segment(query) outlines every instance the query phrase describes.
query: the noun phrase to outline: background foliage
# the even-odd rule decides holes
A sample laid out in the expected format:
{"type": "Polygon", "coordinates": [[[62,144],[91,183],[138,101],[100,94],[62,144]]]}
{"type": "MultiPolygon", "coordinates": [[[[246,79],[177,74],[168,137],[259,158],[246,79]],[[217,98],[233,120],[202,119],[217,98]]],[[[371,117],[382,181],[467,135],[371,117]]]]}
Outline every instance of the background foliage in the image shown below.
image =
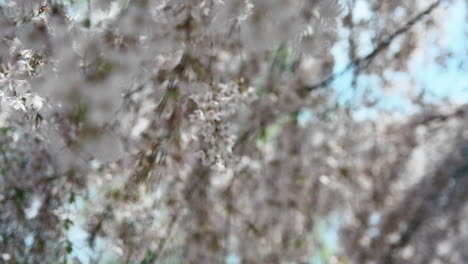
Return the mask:
{"type": "MultiPolygon", "coordinates": [[[[10,263],[430,263],[465,263],[468,258],[467,190],[467,109],[464,105],[440,104],[426,100],[426,90],[418,88],[413,79],[403,84],[394,81],[396,73],[413,72],[411,62],[426,49],[429,32],[442,32],[448,8],[457,1],[301,0],[129,0],[48,1],[10,0],[0,4],[0,262],[10,263]],[[385,101],[375,94],[385,94],[402,88],[405,99],[412,102],[413,115],[394,116],[378,111],[385,101]],[[346,47],[343,54],[336,56],[336,47],[346,47]],[[351,82],[334,90],[343,78],[351,82]]],[[[438,34],[430,43],[444,51],[444,34],[438,34]]],[[[442,66],[453,54],[441,52],[436,61],[442,66]]],[[[461,69],[467,61],[460,60],[461,69]]]]}

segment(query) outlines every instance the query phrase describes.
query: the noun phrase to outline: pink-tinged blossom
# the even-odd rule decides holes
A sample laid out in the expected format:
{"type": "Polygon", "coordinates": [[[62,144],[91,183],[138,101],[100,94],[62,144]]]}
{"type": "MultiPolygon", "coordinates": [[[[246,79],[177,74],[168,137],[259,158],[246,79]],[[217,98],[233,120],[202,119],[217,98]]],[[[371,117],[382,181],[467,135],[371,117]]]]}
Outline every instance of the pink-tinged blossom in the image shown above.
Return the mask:
{"type": "MultiPolygon", "coordinates": [[[[331,89],[331,80],[341,78],[346,73],[334,73],[333,46],[346,41],[351,62],[348,68],[357,86],[359,78],[371,73],[384,79],[386,70],[405,70],[427,26],[411,27],[434,10],[404,1],[365,1],[373,14],[367,19],[352,18],[354,1],[304,0],[198,0],[194,1],[136,0],[129,1],[91,0],[86,8],[75,1],[35,1],[14,0],[0,6],[0,263],[53,263],[72,260],[78,263],[101,263],[107,259],[117,263],[223,263],[235,260],[244,263],[338,263],[464,263],[466,243],[466,194],[467,118],[466,107],[449,106],[444,108],[421,103],[422,113],[401,119],[353,120],[353,105],[344,106],[331,89]],[[358,42],[364,31],[373,29],[373,52],[361,58],[358,42]],[[406,24],[393,16],[396,8],[403,8],[406,15],[419,18],[406,24]],[[87,238],[79,242],[75,230],[87,238]],[[398,38],[399,47],[389,46],[398,38]],[[348,29],[349,35],[338,34],[348,29]]],[[[355,101],[362,102],[357,91],[355,101]]]]}

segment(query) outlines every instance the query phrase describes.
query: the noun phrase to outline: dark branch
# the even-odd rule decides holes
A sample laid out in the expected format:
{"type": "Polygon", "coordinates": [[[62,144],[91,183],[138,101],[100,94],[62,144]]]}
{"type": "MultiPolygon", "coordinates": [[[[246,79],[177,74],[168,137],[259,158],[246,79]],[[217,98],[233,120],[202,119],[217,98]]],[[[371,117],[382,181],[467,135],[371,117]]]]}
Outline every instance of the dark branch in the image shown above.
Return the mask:
{"type": "Polygon", "coordinates": [[[362,57],[357,58],[349,63],[347,65],[344,69],[333,74],[317,84],[305,87],[306,89],[310,91],[326,87],[332,82],[350,70],[354,68],[361,70],[367,67],[373,59],[390,45],[396,38],[405,33],[409,30],[416,24],[422,20],[425,16],[429,14],[440,5],[441,1],[442,0],[438,0],[432,4],[427,8],[405,24],[384,40],[378,44],[374,50],[367,55],[362,57]]]}

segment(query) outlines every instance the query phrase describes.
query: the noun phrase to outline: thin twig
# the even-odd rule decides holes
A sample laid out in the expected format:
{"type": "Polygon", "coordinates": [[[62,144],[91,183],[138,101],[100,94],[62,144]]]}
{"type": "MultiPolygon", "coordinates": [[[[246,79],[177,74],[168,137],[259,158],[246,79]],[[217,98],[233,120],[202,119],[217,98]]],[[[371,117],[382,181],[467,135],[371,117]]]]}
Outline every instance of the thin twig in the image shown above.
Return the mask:
{"type": "Polygon", "coordinates": [[[360,70],[366,68],[374,58],[389,46],[396,38],[405,33],[409,30],[416,24],[422,20],[422,18],[429,14],[440,5],[441,1],[442,0],[438,0],[432,4],[427,8],[412,19],[407,22],[407,23],[397,30],[387,38],[378,44],[374,50],[367,55],[356,59],[347,64],[347,66],[341,70],[333,74],[315,85],[307,86],[304,88],[310,91],[323,88],[327,86],[339,77],[343,75],[353,68],[360,70]]]}
{"type": "Polygon", "coordinates": [[[156,252],[156,256],[155,254],[154,258],[151,263],[157,263],[158,260],[160,256],[161,256],[167,241],[171,236],[174,229],[176,223],[178,219],[179,215],[180,212],[176,212],[171,218],[166,234],[161,240],[155,252],[156,252]]]}

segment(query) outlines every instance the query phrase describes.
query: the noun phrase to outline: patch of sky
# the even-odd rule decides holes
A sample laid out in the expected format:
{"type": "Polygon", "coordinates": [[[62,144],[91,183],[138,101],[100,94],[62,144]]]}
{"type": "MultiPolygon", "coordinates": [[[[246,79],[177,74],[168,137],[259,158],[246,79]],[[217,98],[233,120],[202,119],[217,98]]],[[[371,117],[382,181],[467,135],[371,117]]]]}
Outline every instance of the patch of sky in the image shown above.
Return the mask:
{"type": "MultiPolygon", "coordinates": [[[[411,113],[417,110],[408,97],[409,88],[413,88],[413,94],[424,90],[427,101],[434,103],[441,103],[443,99],[447,99],[451,102],[457,104],[468,103],[468,42],[467,3],[463,0],[455,0],[447,6],[444,27],[433,32],[438,35],[428,35],[424,45],[428,48],[427,52],[421,52],[421,56],[410,63],[409,72],[385,71],[382,77],[393,86],[391,91],[383,91],[384,86],[379,77],[361,74],[357,80],[356,89],[352,88],[353,74],[352,70],[346,72],[335,80],[332,85],[338,96],[338,103],[350,106],[356,106],[362,103],[361,96],[366,95],[367,99],[376,100],[376,104],[372,107],[360,107],[354,109],[353,113],[358,119],[375,118],[379,111],[393,112],[398,115],[402,115],[411,113]],[[444,46],[436,45],[436,41],[442,31],[444,39],[444,46]],[[449,55],[442,64],[437,62],[437,57],[448,53],[449,55]],[[412,82],[414,86],[410,87],[412,82]]],[[[335,59],[334,72],[341,72],[350,62],[348,55],[349,46],[348,41],[349,31],[341,25],[338,31],[341,40],[331,49],[335,59]]],[[[357,0],[353,10],[353,21],[357,23],[362,20],[369,20],[372,14],[366,2],[362,0],[357,0]]],[[[370,40],[373,33],[370,31],[361,33],[358,42],[359,49],[357,51],[358,56],[366,55],[374,48],[370,40]]],[[[399,39],[396,39],[390,47],[390,53],[394,53],[400,49],[399,39]]],[[[395,10],[395,16],[404,17],[404,10],[395,10]]]]}
{"type": "Polygon", "coordinates": [[[34,241],[34,234],[32,233],[30,234],[29,234],[25,237],[24,242],[26,246],[27,248],[28,246],[28,248],[32,246],[34,241]]]}
{"type": "MultiPolygon", "coordinates": [[[[345,27],[340,26],[338,30],[338,34],[340,35],[340,40],[334,45],[332,49],[332,53],[335,59],[334,72],[339,72],[345,68],[349,62],[349,60],[347,52],[349,48],[349,44],[347,40],[349,36],[349,31],[344,28],[345,27]]],[[[346,104],[353,95],[353,91],[350,89],[353,76],[352,71],[347,71],[333,82],[333,86],[339,96],[337,101],[341,104],[346,104]]]]}
{"type": "Polygon", "coordinates": [[[306,107],[302,108],[301,108],[298,113],[296,118],[298,123],[300,126],[304,126],[315,117],[313,111],[308,108],[304,108],[306,107]]]}
{"type": "Polygon", "coordinates": [[[72,223],[67,231],[66,235],[68,240],[72,242],[72,250],[68,257],[68,261],[72,261],[74,258],[78,259],[81,263],[86,264],[90,263],[91,259],[96,257],[96,251],[90,247],[88,241],[89,235],[83,227],[85,224],[85,220],[81,216],[79,212],[84,208],[85,204],[85,200],[81,197],[77,195],[75,202],[70,204],[66,209],[70,211],[71,219],[72,223]]]}
{"type": "Polygon", "coordinates": [[[454,103],[461,104],[468,103],[468,76],[467,72],[468,54],[468,23],[467,12],[468,4],[463,0],[455,0],[447,8],[449,9],[446,18],[446,22],[443,29],[444,35],[442,45],[438,46],[434,40],[435,36],[427,39],[426,44],[429,47],[427,52],[412,65],[414,75],[420,90],[424,89],[429,97],[425,98],[433,102],[437,102],[445,98],[454,103]],[[437,59],[437,57],[448,55],[441,64],[433,62],[437,59]]]}
{"type": "Polygon", "coordinates": [[[72,5],[70,5],[69,10],[68,9],[70,15],[74,20],[79,21],[83,20],[84,19],[86,14],[87,4],[86,0],[80,0],[82,1],[78,1],[72,5]]]}
{"type": "Polygon", "coordinates": [[[240,264],[241,262],[241,260],[238,256],[233,254],[229,254],[226,258],[225,260],[226,264],[240,264]]]}
{"type": "Polygon", "coordinates": [[[369,20],[372,16],[372,15],[368,2],[364,0],[357,0],[352,11],[353,15],[353,23],[357,24],[358,23],[363,20],[369,20]]]}
{"type": "Polygon", "coordinates": [[[342,217],[339,213],[335,212],[329,216],[318,220],[316,225],[314,228],[314,233],[321,246],[318,248],[317,253],[311,257],[310,262],[312,264],[321,264],[330,263],[330,260],[338,253],[340,249],[339,236],[339,232],[340,226],[342,222],[342,217]]]}
{"type": "Polygon", "coordinates": [[[68,257],[69,261],[75,258],[79,260],[81,263],[86,264],[90,263],[91,258],[95,255],[95,251],[89,247],[88,242],[88,233],[81,227],[81,223],[74,223],[70,228],[67,233],[68,238],[72,245],[72,250],[68,257]]]}

